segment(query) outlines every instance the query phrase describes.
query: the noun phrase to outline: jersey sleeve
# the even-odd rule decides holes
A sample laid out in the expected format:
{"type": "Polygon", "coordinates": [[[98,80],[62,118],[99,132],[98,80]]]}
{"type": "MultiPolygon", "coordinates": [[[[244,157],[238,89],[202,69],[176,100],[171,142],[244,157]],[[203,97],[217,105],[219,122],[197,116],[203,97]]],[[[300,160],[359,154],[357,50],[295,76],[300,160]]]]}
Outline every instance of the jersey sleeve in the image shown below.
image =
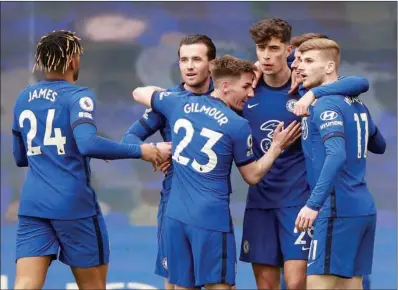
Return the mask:
{"type": "Polygon", "coordinates": [[[383,136],[376,126],[366,105],[364,105],[365,108],[367,112],[368,120],[368,126],[369,134],[368,147],[367,149],[371,152],[377,154],[382,154],[385,152],[386,148],[386,142],[383,136]]]}
{"type": "Polygon", "coordinates": [[[233,155],[236,166],[240,167],[248,164],[256,160],[253,151],[252,146],[253,144],[251,130],[249,125],[247,121],[244,121],[240,127],[238,126],[239,130],[235,131],[233,136],[234,140],[233,147],[233,155]]]}
{"type": "Polygon", "coordinates": [[[92,91],[88,89],[82,89],[74,94],[69,105],[70,115],[70,124],[73,130],[77,125],[84,123],[89,123],[96,126],[95,118],[96,112],[96,103],[94,95],[92,91]]]}
{"type": "Polygon", "coordinates": [[[180,103],[182,99],[182,95],[177,93],[170,92],[164,91],[156,91],[152,94],[151,103],[151,109],[152,107],[153,112],[162,114],[164,116],[168,119],[170,118],[171,114],[178,103],[180,103]]]}
{"type": "Polygon", "coordinates": [[[356,96],[366,92],[369,88],[369,82],[366,78],[358,76],[353,76],[349,77],[343,77],[335,82],[325,85],[324,85],[311,89],[317,99],[329,95],[356,96]]]}
{"type": "Polygon", "coordinates": [[[314,105],[314,112],[313,121],[316,127],[317,127],[324,142],[328,139],[332,137],[344,137],[344,122],[342,113],[340,107],[331,100],[329,99],[327,100],[321,99],[314,105]]]}

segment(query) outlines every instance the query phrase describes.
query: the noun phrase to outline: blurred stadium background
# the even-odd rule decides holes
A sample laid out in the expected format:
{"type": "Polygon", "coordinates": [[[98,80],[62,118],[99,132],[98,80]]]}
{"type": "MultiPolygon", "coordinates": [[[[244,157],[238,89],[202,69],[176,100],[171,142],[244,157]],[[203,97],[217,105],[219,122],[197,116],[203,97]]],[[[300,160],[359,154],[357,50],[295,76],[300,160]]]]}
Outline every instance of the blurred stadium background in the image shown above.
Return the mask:
{"type": "MultiPolygon", "coordinates": [[[[361,75],[367,77],[371,84],[370,90],[361,97],[370,108],[373,118],[387,140],[387,152],[382,156],[369,155],[368,176],[369,186],[374,194],[379,212],[372,284],[372,289],[396,289],[397,185],[397,135],[397,2],[145,2],[1,2],[1,276],[1,289],[12,287],[14,276],[14,244],[19,194],[26,171],[15,166],[12,156],[11,130],[14,101],[20,90],[40,77],[31,73],[34,48],[41,36],[55,29],[66,29],[74,31],[81,37],[85,52],[83,56],[79,84],[92,88],[97,96],[99,112],[98,124],[102,135],[118,141],[130,125],[142,115],[144,108],[131,100],[131,89],[141,85],[173,86],[180,81],[177,59],[177,49],[180,38],[185,34],[202,33],[209,35],[215,42],[219,56],[227,53],[251,60],[255,60],[255,50],[247,29],[252,23],[266,17],[279,17],[288,20],[293,25],[293,36],[308,32],[321,32],[338,41],[342,48],[341,75],[361,75]]],[[[92,180],[108,223],[112,251],[108,289],[151,287],[162,288],[162,280],[153,274],[156,251],[156,218],[162,174],[152,172],[151,165],[138,161],[115,161],[109,164],[99,160],[92,160],[92,180]]],[[[235,169],[233,179],[233,194],[231,207],[237,231],[237,244],[239,245],[247,187],[235,169]]],[[[50,269],[46,288],[57,289],[73,288],[73,277],[65,266],[57,262],[50,269]]],[[[250,289],[256,286],[249,266],[239,262],[237,281],[238,288],[250,289]]],[[[159,134],[150,139],[159,140],[159,134]]]]}

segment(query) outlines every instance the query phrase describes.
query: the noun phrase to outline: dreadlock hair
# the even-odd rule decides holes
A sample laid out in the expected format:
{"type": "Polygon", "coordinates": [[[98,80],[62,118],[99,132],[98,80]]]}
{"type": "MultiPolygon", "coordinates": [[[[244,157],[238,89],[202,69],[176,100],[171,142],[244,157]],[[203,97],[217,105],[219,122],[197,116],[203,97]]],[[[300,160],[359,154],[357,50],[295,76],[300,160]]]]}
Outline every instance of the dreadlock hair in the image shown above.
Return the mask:
{"type": "Polygon", "coordinates": [[[35,63],[33,67],[33,71],[38,70],[46,72],[60,72],[65,73],[67,70],[74,54],[79,54],[79,55],[83,53],[83,49],[79,41],[82,40],[76,36],[74,32],[63,30],[58,30],[50,33],[42,37],[38,43],[35,55],[35,63]]]}

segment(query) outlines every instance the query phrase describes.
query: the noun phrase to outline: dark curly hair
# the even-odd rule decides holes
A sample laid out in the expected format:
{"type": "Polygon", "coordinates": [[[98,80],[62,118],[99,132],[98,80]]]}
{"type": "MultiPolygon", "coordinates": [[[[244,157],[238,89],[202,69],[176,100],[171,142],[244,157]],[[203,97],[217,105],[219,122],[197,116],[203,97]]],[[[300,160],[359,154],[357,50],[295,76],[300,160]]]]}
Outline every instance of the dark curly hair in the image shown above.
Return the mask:
{"type": "Polygon", "coordinates": [[[250,31],[253,41],[257,44],[268,43],[271,39],[273,37],[280,39],[281,42],[285,43],[289,43],[291,38],[291,34],[292,28],[290,24],[286,21],[281,19],[275,18],[265,19],[258,22],[254,24],[250,27],[250,31]]]}

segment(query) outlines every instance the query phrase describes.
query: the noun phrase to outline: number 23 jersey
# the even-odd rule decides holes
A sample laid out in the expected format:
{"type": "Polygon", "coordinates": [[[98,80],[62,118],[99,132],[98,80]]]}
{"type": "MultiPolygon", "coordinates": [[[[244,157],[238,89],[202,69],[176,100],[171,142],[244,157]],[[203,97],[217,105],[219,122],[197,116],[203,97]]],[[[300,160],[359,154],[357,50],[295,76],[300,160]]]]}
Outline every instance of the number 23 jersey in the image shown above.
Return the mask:
{"type": "Polygon", "coordinates": [[[250,128],[247,121],[239,116],[220,100],[210,96],[204,95],[199,97],[188,93],[155,92],[152,97],[152,107],[154,111],[163,114],[169,121],[172,131],[172,145],[174,172],[171,191],[166,213],[168,217],[176,219],[189,225],[210,230],[229,232],[232,227],[229,205],[231,189],[230,177],[233,160],[238,167],[248,164],[255,160],[252,150],[252,144],[250,128]]]}
{"type": "Polygon", "coordinates": [[[73,128],[82,123],[90,123],[95,125],[95,102],[93,94],[90,89],[71,84],[62,80],[42,81],[28,87],[21,92],[14,107],[14,116],[13,133],[22,137],[27,154],[29,167],[24,185],[22,189],[20,200],[19,215],[22,215],[53,219],[77,219],[96,215],[99,211],[96,195],[90,184],[90,174],[89,159],[81,155],[74,138],[73,128]]]}

